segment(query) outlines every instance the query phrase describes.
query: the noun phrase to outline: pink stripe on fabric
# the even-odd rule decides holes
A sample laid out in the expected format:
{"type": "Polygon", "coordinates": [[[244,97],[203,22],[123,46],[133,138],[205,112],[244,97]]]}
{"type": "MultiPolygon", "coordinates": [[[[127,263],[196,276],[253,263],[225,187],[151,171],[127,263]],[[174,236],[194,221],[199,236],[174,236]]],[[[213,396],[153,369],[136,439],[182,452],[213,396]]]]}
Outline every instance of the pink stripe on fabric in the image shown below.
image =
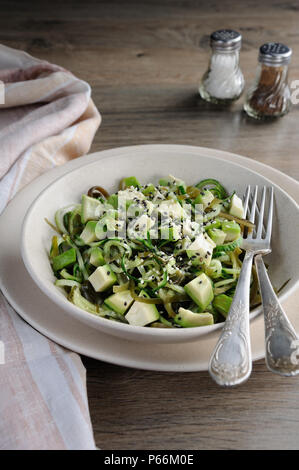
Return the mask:
{"type": "Polygon", "coordinates": [[[66,70],[59,66],[48,63],[41,62],[41,63],[32,66],[25,69],[20,68],[18,69],[4,69],[0,70],[0,80],[6,83],[23,82],[21,81],[33,80],[45,73],[51,73],[59,71],[63,71],[69,73],[71,73],[66,71],[66,70]]]}
{"type": "Polygon", "coordinates": [[[5,396],[1,395],[0,408],[0,412],[2,419],[0,421],[0,449],[67,449],[61,435],[48,409],[33,378],[26,361],[21,341],[19,339],[7,309],[5,300],[0,293],[0,330],[1,338],[5,346],[5,351],[6,363],[0,366],[0,377],[1,391],[5,390],[5,396]],[[8,432],[8,425],[9,424],[10,432],[8,432]]]}
{"type": "MultiPolygon", "coordinates": [[[[91,436],[93,431],[92,430],[89,411],[86,405],[86,400],[82,396],[78,388],[78,383],[74,379],[70,371],[70,368],[66,357],[62,355],[56,357],[57,362],[59,366],[69,385],[71,393],[76,400],[80,409],[82,416],[90,430],[91,436]]],[[[86,391],[85,394],[86,397],[86,391]]]]}

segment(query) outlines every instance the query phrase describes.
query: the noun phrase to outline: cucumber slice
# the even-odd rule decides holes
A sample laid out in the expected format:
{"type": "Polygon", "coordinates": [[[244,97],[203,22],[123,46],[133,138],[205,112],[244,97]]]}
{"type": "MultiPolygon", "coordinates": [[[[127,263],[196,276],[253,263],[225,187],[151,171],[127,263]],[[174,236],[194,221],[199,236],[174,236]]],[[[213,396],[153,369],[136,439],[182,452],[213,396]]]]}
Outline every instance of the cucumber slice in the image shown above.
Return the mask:
{"type": "Polygon", "coordinates": [[[241,229],[239,224],[234,221],[224,221],[222,224],[222,230],[226,235],[225,241],[228,242],[233,241],[240,237],[241,233],[241,229]]]}
{"type": "Polygon", "coordinates": [[[210,190],[213,190],[216,195],[221,199],[227,198],[228,194],[224,187],[216,180],[211,178],[209,178],[203,180],[197,184],[195,186],[199,189],[206,188],[210,188],[210,190]]]}
{"type": "Polygon", "coordinates": [[[225,252],[224,253],[235,250],[238,247],[242,245],[243,239],[241,235],[239,238],[233,241],[222,245],[216,246],[216,248],[214,250],[214,254],[216,255],[221,252],[225,252]]]}

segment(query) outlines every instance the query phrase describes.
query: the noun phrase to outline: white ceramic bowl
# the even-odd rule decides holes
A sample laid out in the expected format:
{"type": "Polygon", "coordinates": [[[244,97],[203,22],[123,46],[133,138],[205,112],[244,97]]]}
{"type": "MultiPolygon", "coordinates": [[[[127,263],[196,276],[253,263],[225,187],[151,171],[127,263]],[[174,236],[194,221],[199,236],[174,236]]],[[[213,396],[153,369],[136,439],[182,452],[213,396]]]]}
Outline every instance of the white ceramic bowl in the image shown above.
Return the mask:
{"type": "MultiPolygon", "coordinates": [[[[45,217],[53,221],[56,209],[80,201],[81,194],[86,192],[91,186],[98,185],[102,186],[110,192],[115,192],[121,179],[125,176],[135,175],[143,183],[158,181],[160,177],[170,173],[183,179],[189,184],[194,184],[204,178],[210,177],[220,180],[230,193],[235,189],[239,195],[243,194],[248,184],[263,186],[273,184],[269,180],[250,170],[232,162],[204,155],[200,148],[175,145],[164,145],[154,146],[150,145],[119,149],[119,156],[101,158],[93,163],[87,164],[63,176],[50,185],[38,196],[29,209],[24,220],[22,234],[22,254],[25,265],[36,284],[50,299],[72,316],[94,328],[102,330],[109,334],[130,340],[163,343],[188,342],[222,327],[222,323],[204,327],[180,329],[158,329],[133,326],[115,322],[95,316],[80,309],[68,301],[64,291],[54,285],[54,277],[48,257],[53,231],[44,220],[45,217]]],[[[290,280],[281,295],[281,300],[289,296],[298,282],[299,252],[298,245],[299,221],[299,212],[297,204],[278,186],[274,185],[275,191],[275,210],[272,240],[272,253],[266,259],[273,285],[279,287],[289,278],[290,280]]],[[[262,309],[258,308],[251,312],[251,319],[255,317],[262,309]]]]}

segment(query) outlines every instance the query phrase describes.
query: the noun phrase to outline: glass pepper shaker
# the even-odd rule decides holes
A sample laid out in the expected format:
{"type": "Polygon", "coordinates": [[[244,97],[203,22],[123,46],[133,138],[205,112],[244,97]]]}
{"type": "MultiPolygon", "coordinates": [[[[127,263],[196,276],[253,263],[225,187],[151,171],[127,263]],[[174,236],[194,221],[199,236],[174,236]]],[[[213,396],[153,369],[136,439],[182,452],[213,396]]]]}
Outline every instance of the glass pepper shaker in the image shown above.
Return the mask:
{"type": "Polygon", "coordinates": [[[273,118],[282,116],[288,112],[291,104],[290,91],[288,84],[288,67],[292,54],[292,50],[287,46],[280,43],[266,43],[260,47],[258,60],[259,60],[255,82],[249,90],[244,105],[244,109],[249,116],[258,119],[262,119],[273,118]]]}
{"type": "Polygon", "coordinates": [[[239,52],[241,47],[242,37],[240,33],[236,31],[228,29],[222,29],[212,33],[210,37],[210,43],[212,51],[208,69],[203,76],[201,82],[199,89],[199,93],[204,100],[220,104],[226,104],[236,100],[241,96],[244,88],[244,78],[239,65],[239,52]]]}

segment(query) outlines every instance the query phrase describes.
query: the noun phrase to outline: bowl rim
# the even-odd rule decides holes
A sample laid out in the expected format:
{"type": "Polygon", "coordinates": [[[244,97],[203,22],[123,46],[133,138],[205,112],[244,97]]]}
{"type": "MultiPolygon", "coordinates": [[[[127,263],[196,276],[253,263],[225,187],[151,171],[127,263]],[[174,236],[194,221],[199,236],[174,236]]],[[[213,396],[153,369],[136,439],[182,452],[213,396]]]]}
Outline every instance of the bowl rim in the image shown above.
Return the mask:
{"type": "MultiPolygon", "coordinates": [[[[27,248],[26,241],[26,236],[28,229],[31,215],[40,199],[51,187],[71,174],[91,165],[95,165],[98,161],[103,162],[112,158],[128,158],[127,152],[133,149],[141,149],[163,150],[167,151],[180,149],[184,151],[191,150],[198,152],[205,149],[219,151],[208,147],[174,144],[146,144],[142,145],[138,145],[119,147],[92,153],[94,154],[105,154],[96,161],[84,162],[81,166],[70,171],[57,178],[45,187],[35,198],[26,212],[22,223],[21,236],[21,253],[24,264],[28,272],[38,288],[53,302],[65,311],[79,320],[106,331],[110,330],[112,334],[131,333],[140,337],[145,336],[163,340],[167,336],[169,340],[185,339],[203,336],[223,327],[226,321],[207,326],[183,328],[150,328],[117,322],[91,314],[73,304],[59,294],[59,289],[53,284],[53,290],[49,287],[38,278],[33,267],[27,248]],[[114,151],[125,152],[117,156],[113,155],[114,151]],[[198,332],[197,336],[194,332],[198,332]]],[[[246,169],[252,174],[257,175],[284,194],[290,202],[295,206],[297,211],[299,211],[299,207],[297,203],[286,191],[264,176],[256,171],[245,167],[239,163],[223,159],[219,156],[214,156],[210,155],[208,159],[242,169],[246,169]]],[[[299,277],[290,286],[285,288],[284,292],[278,296],[281,303],[287,299],[299,285],[299,277]]],[[[263,311],[261,305],[251,310],[250,315],[250,322],[263,311]]],[[[240,156],[246,159],[247,157],[240,156]]]]}

